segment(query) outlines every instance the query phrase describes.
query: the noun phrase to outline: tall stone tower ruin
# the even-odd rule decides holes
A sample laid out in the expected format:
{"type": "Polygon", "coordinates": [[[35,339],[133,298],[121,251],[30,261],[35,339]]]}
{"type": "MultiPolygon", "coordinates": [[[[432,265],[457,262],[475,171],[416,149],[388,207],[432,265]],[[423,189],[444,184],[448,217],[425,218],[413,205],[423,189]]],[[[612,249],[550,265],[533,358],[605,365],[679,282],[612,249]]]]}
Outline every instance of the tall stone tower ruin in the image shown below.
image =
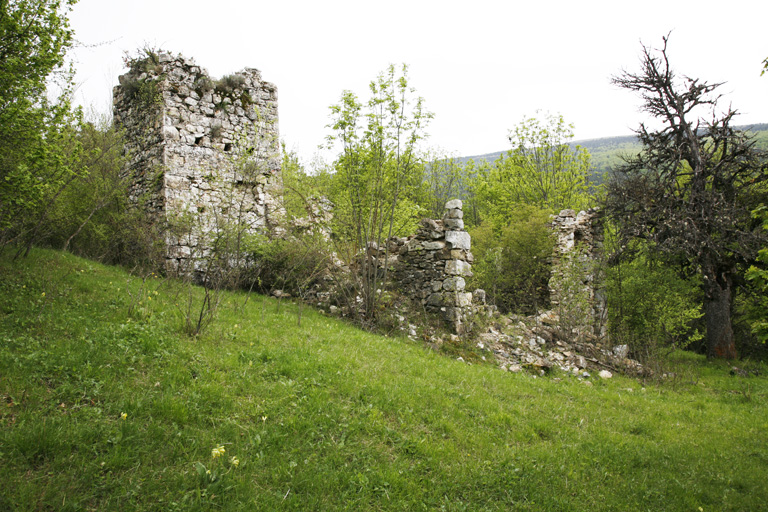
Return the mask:
{"type": "Polygon", "coordinates": [[[129,72],[119,77],[119,85],[114,88],[114,121],[124,134],[127,163],[125,171],[131,182],[129,196],[132,204],[145,210],[151,221],[163,227],[166,249],[166,269],[171,272],[203,272],[202,263],[212,252],[219,234],[234,227],[248,233],[265,231],[272,227],[279,208],[276,198],[281,187],[277,95],[276,86],[262,80],[260,71],[250,68],[215,80],[191,59],[169,53],[145,51],[141,58],[129,59],[129,72]]]}

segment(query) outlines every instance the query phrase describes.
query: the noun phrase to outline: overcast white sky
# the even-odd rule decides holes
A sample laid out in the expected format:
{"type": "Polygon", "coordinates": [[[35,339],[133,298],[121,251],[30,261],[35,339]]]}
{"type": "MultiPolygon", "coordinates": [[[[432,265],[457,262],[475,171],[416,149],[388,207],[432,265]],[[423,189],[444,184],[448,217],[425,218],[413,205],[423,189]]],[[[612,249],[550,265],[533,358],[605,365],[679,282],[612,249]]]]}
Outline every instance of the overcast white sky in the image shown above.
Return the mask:
{"type": "Polygon", "coordinates": [[[672,31],[668,53],[677,72],[712,82],[727,81],[720,91],[743,114],[737,124],[768,122],[768,74],[760,78],[761,63],[768,55],[768,3],[763,0],[698,1],[646,0],[640,2],[589,0],[576,1],[396,0],[238,0],[80,0],[70,18],[78,40],[85,45],[74,51],[80,102],[104,112],[111,109],[111,90],[124,70],[121,55],[147,45],[192,57],[216,77],[253,66],[278,87],[281,138],[308,162],[328,133],[328,109],[347,88],[367,99],[367,84],[391,63],[410,65],[410,81],[435,117],[429,127],[430,145],[464,157],[508,149],[507,130],[539,109],[560,114],[575,125],[576,140],[628,134],[644,119],[635,96],[610,84],[610,77],[623,69],[638,70],[641,42],[658,47],[662,36],[672,31]]]}

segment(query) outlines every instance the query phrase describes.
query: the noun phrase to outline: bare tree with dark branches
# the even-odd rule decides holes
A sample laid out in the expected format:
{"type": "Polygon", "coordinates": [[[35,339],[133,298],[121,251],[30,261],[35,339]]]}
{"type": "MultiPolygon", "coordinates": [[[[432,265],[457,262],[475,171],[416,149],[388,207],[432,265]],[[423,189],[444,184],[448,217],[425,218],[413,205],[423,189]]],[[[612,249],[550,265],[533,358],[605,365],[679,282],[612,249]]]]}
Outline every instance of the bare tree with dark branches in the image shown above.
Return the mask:
{"type": "Polygon", "coordinates": [[[639,94],[643,101],[643,110],[663,124],[658,130],[652,130],[642,123],[636,133],[643,145],[643,151],[616,168],[608,185],[607,210],[618,226],[623,247],[632,238],[644,239],[662,253],[684,258],[690,269],[702,274],[707,348],[709,357],[737,358],[731,314],[734,286],[738,284],[743,264],[753,261],[761,245],[765,243],[765,234],[750,216],[751,210],[766,199],[768,172],[768,156],[756,148],[748,134],[732,128],[730,123],[738,113],[730,108],[721,113],[717,107],[720,96],[713,93],[722,83],[711,84],[683,76],[677,78],[670,65],[667,52],[668,35],[661,49],[643,48],[640,73],[625,72],[613,78],[614,84],[639,94]],[[707,113],[711,120],[707,121],[698,116],[707,113]]]}

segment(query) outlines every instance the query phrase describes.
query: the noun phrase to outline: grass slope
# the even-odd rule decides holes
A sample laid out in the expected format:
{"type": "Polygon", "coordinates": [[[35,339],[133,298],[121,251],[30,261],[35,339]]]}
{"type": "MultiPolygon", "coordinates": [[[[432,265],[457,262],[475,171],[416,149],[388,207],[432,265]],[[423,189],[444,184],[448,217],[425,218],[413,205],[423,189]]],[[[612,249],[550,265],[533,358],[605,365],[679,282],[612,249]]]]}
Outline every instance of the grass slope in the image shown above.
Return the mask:
{"type": "Polygon", "coordinates": [[[0,510],[566,510],[759,510],[768,504],[768,378],[730,376],[726,365],[690,356],[678,357],[678,378],[658,388],[620,377],[588,385],[567,375],[543,378],[502,372],[490,366],[464,364],[403,339],[377,336],[309,310],[298,327],[296,306],[242,293],[227,294],[217,321],[197,339],[184,336],[176,306],[178,285],[158,278],[143,282],[119,270],[56,252],[36,250],[24,261],[0,260],[0,510]],[[221,445],[226,453],[216,458],[211,451],[221,445]]]}

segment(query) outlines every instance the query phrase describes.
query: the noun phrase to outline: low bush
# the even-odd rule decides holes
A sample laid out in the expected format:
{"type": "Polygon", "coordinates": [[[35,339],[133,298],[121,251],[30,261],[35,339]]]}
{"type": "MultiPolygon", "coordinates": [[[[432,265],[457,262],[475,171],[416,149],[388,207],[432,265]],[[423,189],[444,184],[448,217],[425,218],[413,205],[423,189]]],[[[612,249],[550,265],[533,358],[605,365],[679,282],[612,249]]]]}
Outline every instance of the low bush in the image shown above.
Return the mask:
{"type": "Polygon", "coordinates": [[[633,356],[647,363],[661,361],[663,355],[676,349],[685,348],[691,343],[701,339],[702,335],[696,327],[696,322],[703,314],[701,307],[702,302],[700,285],[696,279],[683,277],[664,262],[652,259],[641,253],[630,260],[621,262],[607,269],[607,293],[610,337],[615,344],[628,344],[633,356]]]}
{"type": "Polygon", "coordinates": [[[539,309],[547,307],[549,294],[547,284],[551,270],[550,259],[553,249],[553,240],[548,226],[549,212],[532,206],[520,205],[510,217],[518,220],[508,225],[499,226],[486,222],[470,230],[475,260],[472,268],[474,276],[469,286],[486,290],[488,299],[503,312],[534,313],[539,309]]]}

